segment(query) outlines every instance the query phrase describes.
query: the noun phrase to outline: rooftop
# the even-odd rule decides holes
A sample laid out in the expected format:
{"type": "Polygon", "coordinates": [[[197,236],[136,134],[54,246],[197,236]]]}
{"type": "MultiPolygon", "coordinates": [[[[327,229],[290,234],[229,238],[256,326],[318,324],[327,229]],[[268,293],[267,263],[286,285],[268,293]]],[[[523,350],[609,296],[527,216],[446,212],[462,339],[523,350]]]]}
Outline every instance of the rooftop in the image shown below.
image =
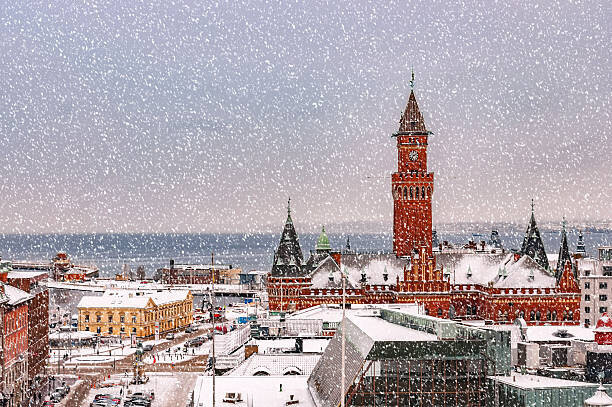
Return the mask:
{"type": "Polygon", "coordinates": [[[364,316],[352,314],[347,318],[362,330],[361,331],[370,337],[373,341],[392,341],[396,342],[417,341],[437,341],[438,339],[436,335],[429,333],[416,330],[392,323],[378,316],[364,316]]]}
{"type": "Polygon", "coordinates": [[[102,296],[83,296],[77,307],[78,308],[142,308],[146,307],[150,300],[157,306],[185,300],[190,292],[187,290],[160,290],[152,292],[148,291],[124,290],[106,290],[102,296]]]}
{"type": "MultiPolygon", "coordinates": [[[[242,401],[231,404],[238,407],[255,406],[275,407],[286,406],[286,402],[290,400],[290,396],[294,395],[294,400],[299,400],[298,407],[315,407],[314,402],[307,388],[307,376],[216,376],[216,399],[217,405],[230,405],[222,402],[227,393],[241,393],[242,401]]],[[[194,390],[194,405],[200,407],[212,407],[212,376],[198,376],[194,390]]]]}
{"type": "Polygon", "coordinates": [[[8,298],[8,305],[18,305],[34,297],[28,293],[24,291],[7,284],[4,284],[4,290],[5,294],[8,298]]]}
{"type": "MultiPolygon", "coordinates": [[[[291,314],[287,319],[312,319],[321,320],[324,322],[340,322],[342,318],[342,309],[340,304],[325,304],[308,308],[291,314]]],[[[373,315],[379,313],[380,309],[390,309],[396,311],[414,314],[418,314],[418,305],[409,303],[407,304],[352,304],[350,309],[347,308],[346,313],[349,315],[359,314],[364,315],[373,315]]]]}
{"type": "Polygon", "coordinates": [[[577,381],[568,380],[525,374],[513,374],[509,376],[494,376],[494,379],[500,382],[516,387],[524,389],[540,389],[564,387],[591,387],[595,388],[596,384],[577,381]]]}

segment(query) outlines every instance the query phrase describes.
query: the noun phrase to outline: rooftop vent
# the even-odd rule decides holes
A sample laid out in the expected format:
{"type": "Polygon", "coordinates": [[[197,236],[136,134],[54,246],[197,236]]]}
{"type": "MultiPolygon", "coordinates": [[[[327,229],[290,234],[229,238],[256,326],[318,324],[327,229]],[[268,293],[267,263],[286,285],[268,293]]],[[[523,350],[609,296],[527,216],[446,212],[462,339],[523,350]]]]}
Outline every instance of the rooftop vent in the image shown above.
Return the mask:
{"type": "Polygon", "coordinates": [[[559,329],[552,334],[552,335],[556,337],[563,338],[569,338],[574,337],[574,335],[568,332],[567,329],[559,329]]]}

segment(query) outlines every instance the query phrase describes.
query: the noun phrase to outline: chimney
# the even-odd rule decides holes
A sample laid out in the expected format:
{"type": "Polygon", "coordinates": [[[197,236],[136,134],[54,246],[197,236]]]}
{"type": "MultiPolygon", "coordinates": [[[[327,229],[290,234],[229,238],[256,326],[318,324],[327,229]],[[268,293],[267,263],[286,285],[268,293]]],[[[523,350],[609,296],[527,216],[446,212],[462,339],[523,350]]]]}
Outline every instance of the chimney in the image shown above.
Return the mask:
{"type": "Polygon", "coordinates": [[[170,259],[170,269],[173,269],[174,267],[175,263],[174,259],[170,259]]]}
{"type": "Polygon", "coordinates": [[[515,262],[519,260],[521,257],[520,253],[515,253],[514,256],[514,260],[515,262]]]}

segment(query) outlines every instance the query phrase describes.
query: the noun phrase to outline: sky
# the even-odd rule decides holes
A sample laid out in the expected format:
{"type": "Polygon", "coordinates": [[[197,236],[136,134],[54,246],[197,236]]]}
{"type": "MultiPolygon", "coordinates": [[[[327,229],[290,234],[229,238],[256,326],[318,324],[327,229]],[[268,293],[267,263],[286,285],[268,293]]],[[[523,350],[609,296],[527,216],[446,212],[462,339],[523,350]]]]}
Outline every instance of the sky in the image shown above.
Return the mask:
{"type": "Polygon", "coordinates": [[[610,169],[612,80],[610,67],[612,11],[608,1],[405,1],[395,2],[331,1],[283,2],[261,1],[21,1],[0,5],[0,233],[63,232],[279,232],[286,216],[287,199],[291,196],[293,219],[302,231],[316,230],[322,225],[350,224],[361,230],[392,230],[391,173],[397,169],[394,134],[409,95],[411,67],[415,73],[415,94],[430,132],[429,170],[435,172],[434,224],[456,222],[527,222],[533,197],[538,219],[560,222],[564,215],[572,222],[610,221],[612,210],[612,173],[610,169]]]}

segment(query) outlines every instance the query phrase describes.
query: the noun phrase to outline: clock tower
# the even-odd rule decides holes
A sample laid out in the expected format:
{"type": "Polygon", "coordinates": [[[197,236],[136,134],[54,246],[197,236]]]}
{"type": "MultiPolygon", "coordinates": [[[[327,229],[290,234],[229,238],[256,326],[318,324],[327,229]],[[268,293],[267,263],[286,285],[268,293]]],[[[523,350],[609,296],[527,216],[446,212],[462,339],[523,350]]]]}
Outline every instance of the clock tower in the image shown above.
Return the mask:
{"type": "Polygon", "coordinates": [[[420,112],[414,93],[414,72],[411,81],[411,91],[406,108],[400,120],[399,131],[392,136],[397,139],[398,163],[398,170],[392,174],[392,191],[394,203],[393,249],[396,256],[407,256],[420,246],[425,246],[427,255],[432,256],[432,201],[434,174],[427,171],[427,155],[428,137],[431,133],[426,129],[423,117],[420,112]]]}

